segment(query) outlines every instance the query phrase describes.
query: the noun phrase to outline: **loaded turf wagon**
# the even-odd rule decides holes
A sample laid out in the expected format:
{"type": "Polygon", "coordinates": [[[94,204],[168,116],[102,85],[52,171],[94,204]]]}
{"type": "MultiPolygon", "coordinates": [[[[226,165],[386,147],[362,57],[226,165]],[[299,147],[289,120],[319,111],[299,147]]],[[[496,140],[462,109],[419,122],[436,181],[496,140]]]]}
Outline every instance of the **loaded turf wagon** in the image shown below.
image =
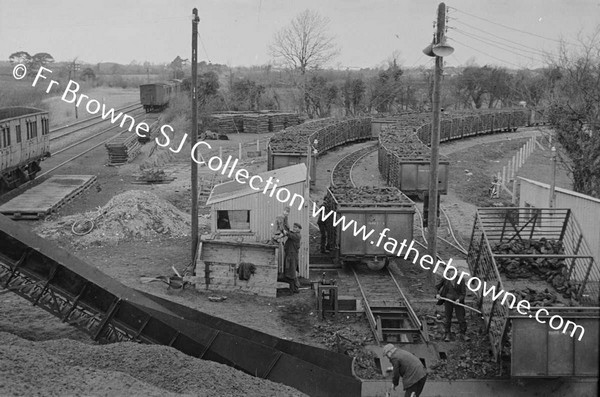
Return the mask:
{"type": "Polygon", "coordinates": [[[326,220],[329,241],[333,242],[332,246],[334,259],[338,264],[348,261],[364,261],[372,270],[380,269],[389,263],[389,259],[393,254],[385,250],[385,244],[390,237],[401,243],[405,238],[409,243],[413,236],[414,203],[398,189],[393,187],[349,187],[345,186],[329,188],[323,205],[327,211],[332,210],[336,212],[337,221],[344,216],[344,221],[334,225],[333,215],[326,220]],[[343,226],[345,220],[346,226],[352,221],[356,222],[345,230],[343,226]],[[390,229],[384,237],[380,235],[386,228],[390,229]],[[365,233],[369,233],[373,229],[373,233],[365,239],[365,233]],[[364,232],[354,233],[364,226],[364,232]]]}

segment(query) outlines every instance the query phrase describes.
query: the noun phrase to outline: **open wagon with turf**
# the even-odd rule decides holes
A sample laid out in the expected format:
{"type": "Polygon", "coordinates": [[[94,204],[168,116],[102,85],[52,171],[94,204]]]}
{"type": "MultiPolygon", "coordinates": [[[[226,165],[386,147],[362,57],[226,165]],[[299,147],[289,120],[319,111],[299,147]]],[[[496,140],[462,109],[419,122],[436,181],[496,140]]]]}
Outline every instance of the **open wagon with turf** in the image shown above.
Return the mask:
{"type": "Polygon", "coordinates": [[[393,255],[385,250],[386,246],[389,250],[393,243],[385,245],[393,239],[400,244],[405,239],[410,242],[413,236],[414,203],[398,189],[393,187],[353,187],[343,186],[329,188],[324,201],[324,206],[327,211],[332,210],[336,212],[335,217],[331,216],[326,220],[326,226],[328,233],[328,241],[333,241],[333,249],[332,254],[337,264],[346,261],[365,261],[371,269],[382,269],[393,255]],[[390,229],[381,235],[385,228],[390,229]]]}
{"type": "Polygon", "coordinates": [[[481,288],[477,293],[492,351],[498,361],[503,354],[510,354],[512,377],[598,376],[598,344],[600,319],[599,290],[600,273],[579,226],[570,209],[524,208],[478,208],[468,253],[468,261],[471,274],[483,281],[488,294],[485,298],[481,288]],[[490,299],[495,292],[497,299],[490,299]],[[525,301],[530,304],[516,304],[525,301]],[[490,293],[492,286],[496,290],[490,293]]]}

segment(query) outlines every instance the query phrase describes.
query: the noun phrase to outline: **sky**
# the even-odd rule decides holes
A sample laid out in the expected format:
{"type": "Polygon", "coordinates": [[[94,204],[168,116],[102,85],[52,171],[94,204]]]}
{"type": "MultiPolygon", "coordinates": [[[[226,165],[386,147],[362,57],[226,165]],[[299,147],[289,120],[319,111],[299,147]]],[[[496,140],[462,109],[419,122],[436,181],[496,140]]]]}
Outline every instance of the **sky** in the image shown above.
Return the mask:
{"type": "MultiPolygon", "coordinates": [[[[274,35],[305,9],[313,10],[330,19],[330,30],[340,50],[339,56],[328,66],[338,69],[376,67],[391,59],[394,53],[405,68],[432,64],[432,59],[422,54],[422,50],[431,42],[439,1],[425,0],[186,0],[117,0],[95,1],[55,0],[0,0],[0,60],[7,60],[14,51],[48,52],[58,61],[70,61],[76,58],[86,63],[113,62],[128,64],[132,62],[168,63],[176,57],[191,58],[192,8],[198,8],[200,19],[199,27],[198,60],[232,66],[264,65],[273,62],[267,49],[274,35]]],[[[446,66],[458,66],[473,62],[482,66],[487,64],[511,68],[534,68],[546,65],[547,53],[556,53],[561,37],[576,49],[578,35],[589,36],[600,24],[600,0],[457,0],[444,2],[448,8],[448,43],[455,49],[454,54],[444,58],[446,66]]]]}

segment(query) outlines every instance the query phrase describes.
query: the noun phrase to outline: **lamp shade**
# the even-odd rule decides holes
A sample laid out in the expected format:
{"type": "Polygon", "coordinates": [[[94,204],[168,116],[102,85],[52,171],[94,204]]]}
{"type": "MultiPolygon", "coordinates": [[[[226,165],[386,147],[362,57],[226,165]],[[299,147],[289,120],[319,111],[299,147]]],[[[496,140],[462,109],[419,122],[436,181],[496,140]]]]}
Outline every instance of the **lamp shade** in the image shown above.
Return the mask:
{"type": "Polygon", "coordinates": [[[423,49],[423,53],[428,56],[433,57],[435,57],[436,56],[433,51],[433,44],[429,44],[428,46],[423,49]]]}
{"type": "Polygon", "coordinates": [[[454,51],[454,48],[446,44],[446,40],[444,37],[440,43],[433,45],[432,50],[433,54],[435,54],[435,56],[443,57],[451,55],[454,51]]]}

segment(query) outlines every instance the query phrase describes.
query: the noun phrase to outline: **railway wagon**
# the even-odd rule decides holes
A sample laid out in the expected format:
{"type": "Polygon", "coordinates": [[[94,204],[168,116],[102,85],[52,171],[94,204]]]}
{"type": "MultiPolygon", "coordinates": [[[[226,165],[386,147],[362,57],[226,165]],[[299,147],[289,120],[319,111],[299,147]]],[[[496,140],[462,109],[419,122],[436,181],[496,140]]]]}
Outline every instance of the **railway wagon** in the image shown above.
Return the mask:
{"type": "Polygon", "coordinates": [[[385,245],[393,239],[400,243],[405,239],[410,242],[413,237],[413,220],[415,211],[414,204],[410,199],[396,188],[392,187],[355,187],[344,186],[328,188],[324,202],[324,206],[327,211],[332,210],[336,212],[338,221],[343,215],[344,221],[334,226],[332,216],[325,221],[329,241],[333,241],[332,254],[336,263],[340,264],[346,261],[365,261],[370,269],[377,270],[383,268],[389,261],[393,254],[389,252],[392,243],[385,245]],[[365,226],[364,233],[354,233],[354,224],[343,231],[343,222],[347,225],[352,221],[356,222],[356,231],[365,226]],[[365,240],[364,236],[372,230],[374,231],[365,240]],[[385,228],[390,229],[382,236],[381,234],[385,228]]]}
{"type": "Polygon", "coordinates": [[[174,83],[153,83],[147,84],[140,85],[140,101],[146,112],[159,112],[165,109],[168,105],[170,100],[177,93],[178,84],[174,83]]]}
{"type": "Polygon", "coordinates": [[[36,174],[41,170],[40,163],[45,158],[50,156],[49,137],[49,119],[47,111],[28,107],[9,107],[0,109],[0,194],[1,194],[35,178],[36,174]]]}
{"type": "Polygon", "coordinates": [[[467,259],[471,274],[500,291],[508,291],[502,298],[494,300],[484,296],[480,288],[476,293],[494,356],[498,361],[510,345],[511,359],[511,377],[599,377],[599,364],[598,339],[600,335],[599,273],[580,227],[570,209],[529,207],[525,208],[479,208],[476,214],[467,259]],[[529,305],[516,302],[527,301],[529,305]]]}
{"type": "MultiPolygon", "coordinates": [[[[398,187],[405,195],[414,196],[425,193],[429,190],[429,183],[431,160],[424,158],[404,158],[395,153],[386,150],[385,146],[380,146],[378,150],[379,168],[381,177],[385,179],[388,185],[398,187]]],[[[443,156],[439,161],[438,172],[438,190],[440,194],[447,194],[449,175],[449,160],[443,156]]]]}
{"type": "Polygon", "coordinates": [[[328,118],[308,122],[290,127],[273,135],[268,144],[268,158],[267,163],[268,171],[300,163],[308,165],[310,161],[310,170],[311,184],[316,180],[317,157],[335,147],[348,143],[372,139],[370,118],[355,118],[339,119],[328,118]],[[310,160],[308,155],[309,149],[311,151],[310,160]]]}

